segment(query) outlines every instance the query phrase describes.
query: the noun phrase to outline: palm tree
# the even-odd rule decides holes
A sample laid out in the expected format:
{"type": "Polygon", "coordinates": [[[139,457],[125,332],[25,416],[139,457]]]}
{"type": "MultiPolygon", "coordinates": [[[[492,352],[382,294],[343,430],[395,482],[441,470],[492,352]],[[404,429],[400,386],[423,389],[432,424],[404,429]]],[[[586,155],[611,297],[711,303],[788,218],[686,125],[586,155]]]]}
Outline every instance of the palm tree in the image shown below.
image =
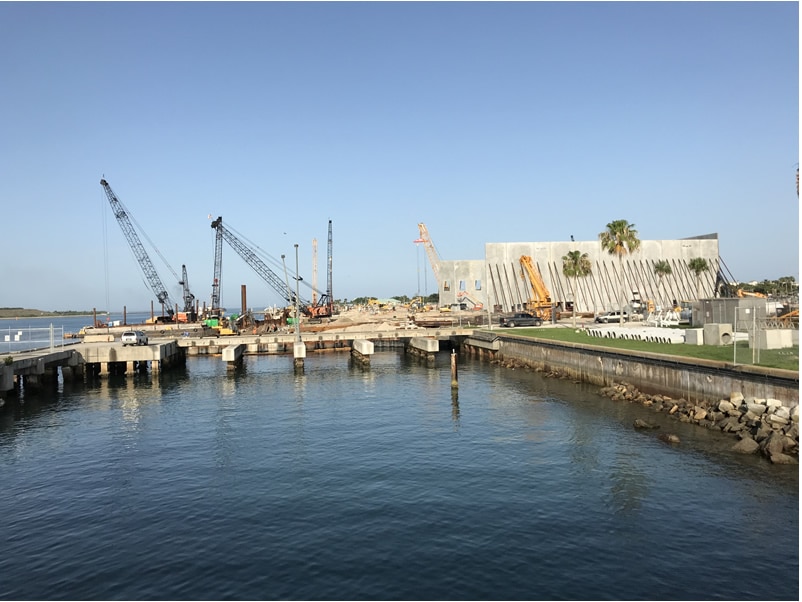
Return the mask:
{"type": "Polygon", "coordinates": [[[582,253],[578,250],[575,250],[562,257],[563,267],[562,266],[563,275],[574,280],[574,284],[572,293],[573,299],[572,309],[573,327],[576,327],[576,296],[578,278],[587,276],[591,273],[592,267],[589,257],[587,253],[582,253]]]}
{"type": "MultiPolygon", "coordinates": [[[[658,276],[659,284],[663,284],[663,277],[672,274],[672,269],[670,263],[665,259],[657,261],[654,265],[654,273],[658,276]]],[[[664,292],[665,295],[665,289],[664,292]]]]}
{"type": "Polygon", "coordinates": [[[689,269],[695,274],[697,283],[697,299],[699,296],[699,287],[701,274],[707,271],[709,267],[708,263],[705,259],[700,257],[697,257],[690,260],[688,264],[689,269]]]}
{"type": "MultiPolygon", "coordinates": [[[[623,271],[623,256],[636,251],[640,246],[640,240],[637,236],[637,232],[632,224],[625,220],[615,220],[607,224],[605,231],[599,234],[600,241],[603,249],[607,251],[610,255],[617,255],[619,263],[622,290],[624,301],[626,298],[626,294],[624,289],[625,283],[623,271]]],[[[625,301],[621,306],[621,310],[620,323],[623,323],[623,313],[625,301]]]]}

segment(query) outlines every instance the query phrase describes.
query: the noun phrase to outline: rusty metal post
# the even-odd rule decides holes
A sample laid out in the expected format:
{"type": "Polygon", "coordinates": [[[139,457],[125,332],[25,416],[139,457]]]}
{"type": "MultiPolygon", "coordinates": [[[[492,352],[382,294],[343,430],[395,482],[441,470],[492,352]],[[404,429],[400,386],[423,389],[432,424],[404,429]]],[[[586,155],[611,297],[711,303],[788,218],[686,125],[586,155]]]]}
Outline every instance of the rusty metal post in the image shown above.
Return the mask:
{"type": "Polygon", "coordinates": [[[458,381],[457,358],[456,351],[452,349],[451,360],[451,389],[458,389],[458,381]]]}

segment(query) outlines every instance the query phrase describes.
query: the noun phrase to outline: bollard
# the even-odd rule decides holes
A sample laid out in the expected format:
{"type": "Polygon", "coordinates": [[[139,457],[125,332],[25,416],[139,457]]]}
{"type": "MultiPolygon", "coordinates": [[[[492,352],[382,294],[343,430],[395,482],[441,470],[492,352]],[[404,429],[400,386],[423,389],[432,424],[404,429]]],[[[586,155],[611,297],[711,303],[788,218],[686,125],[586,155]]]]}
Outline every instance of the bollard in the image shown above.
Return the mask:
{"type": "Polygon", "coordinates": [[[459,385],[458,384],[457,359],[455,350],[452,350],[451,359],[451,389],[457,389],[459,385]]]}

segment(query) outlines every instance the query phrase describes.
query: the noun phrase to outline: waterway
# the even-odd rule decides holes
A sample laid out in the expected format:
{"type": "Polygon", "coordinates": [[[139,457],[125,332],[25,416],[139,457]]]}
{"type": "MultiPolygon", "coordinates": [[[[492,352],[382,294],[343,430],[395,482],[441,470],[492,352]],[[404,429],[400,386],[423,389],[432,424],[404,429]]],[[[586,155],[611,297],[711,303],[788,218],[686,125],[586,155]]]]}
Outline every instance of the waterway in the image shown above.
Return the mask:
{"type": "Polygon", "coordinates": [[[308,355],[303,373],[294,373],[291,356],[247,356],[241,370],[229,372],[219,357],[192,357],[183,369],[74,384],[62,383],[51,393],[26,392],[0,409],[0,534],[0,599],[183,599],[615,599],[732,600],[799,599],[798,468],[730,454],[731,437],[599,396],[594,387],[460,357],[458,392],[452,393],[449,353],[440,353],[433,367],[401,352],[381,351],[364,370],[339,351],[308,355]],[[660,423],[659,431],[636,431],[631,424],[639,416],[660,423]],[[667,446],[655,433],[674,432],[681,444],[667,446]]]}
{"type": "MultiPolygon", "coordinates": [[[[77,339],[65,338],[65,336],[78,333],[81,329],[92,325],[94,316],[48,316],[32,318],[0,318],[0,353],[12,353],[35,349],[66,346],[80,341],[77,339]]],[[[97,321],[112,324],[140,324],[152,316],[147,312],[137,312],[124,315],[110,313],[97,314],[97,321]]]]}

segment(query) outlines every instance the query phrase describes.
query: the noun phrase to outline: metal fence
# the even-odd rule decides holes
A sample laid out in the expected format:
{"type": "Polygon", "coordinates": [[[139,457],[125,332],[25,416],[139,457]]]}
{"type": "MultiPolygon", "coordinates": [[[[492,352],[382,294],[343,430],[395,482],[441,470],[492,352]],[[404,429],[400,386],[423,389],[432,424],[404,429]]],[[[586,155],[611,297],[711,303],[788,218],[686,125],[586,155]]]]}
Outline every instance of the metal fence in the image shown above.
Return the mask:
{"type": "Polygon", "coordinates": [[[48,349],[64,348],[64,327],[60,326],[56,327],[51,324],[49,327],[43,327],[37,328],[29,327],[0,329],[0,349],[4,350],[10,353],[15,352],[48,349]]]}

